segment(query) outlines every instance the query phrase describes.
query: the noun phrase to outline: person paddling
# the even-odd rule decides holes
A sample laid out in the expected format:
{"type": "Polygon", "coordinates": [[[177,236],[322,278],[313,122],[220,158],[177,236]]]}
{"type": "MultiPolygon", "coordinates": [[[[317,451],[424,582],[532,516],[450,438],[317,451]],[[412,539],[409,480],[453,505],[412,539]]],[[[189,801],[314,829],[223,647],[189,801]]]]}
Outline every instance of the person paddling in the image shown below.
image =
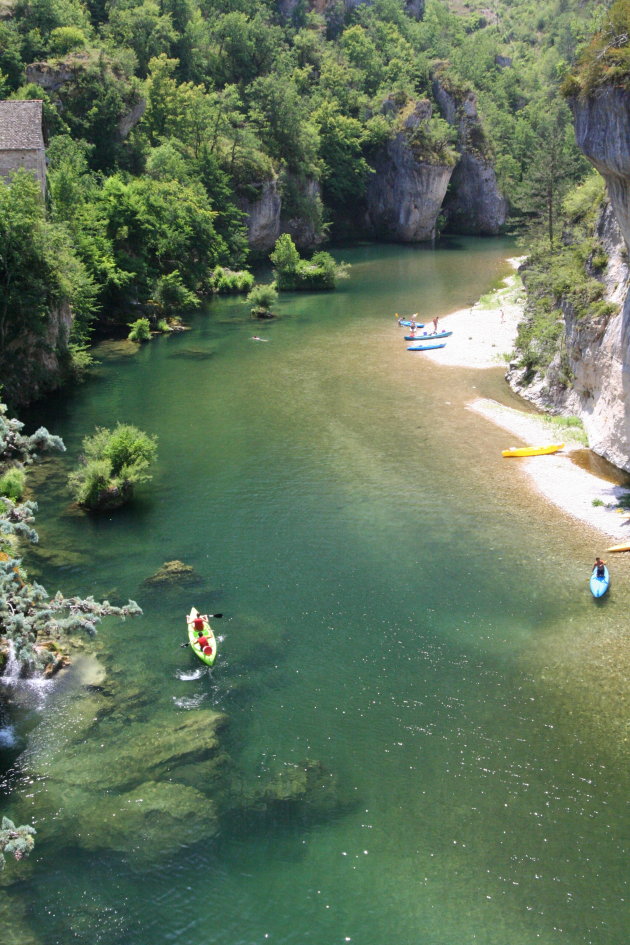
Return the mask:
{"type": "Polygon", "coordinates": [[[593,567],[593,571],[596,571],[596,576],[599,578],[603,578],[605,575],[605,563],[600,557],[596,557],[595,562],[593,567]]]}
{"type": "Polygon", "coordinates": [[[198,633],[203,633],[205,628],[205,624],[209,622],[208,614],[204,615],[198,614],[194,617],[189,614],[186,619],[188,624],[192,624],[194,630],[198,633]]]}

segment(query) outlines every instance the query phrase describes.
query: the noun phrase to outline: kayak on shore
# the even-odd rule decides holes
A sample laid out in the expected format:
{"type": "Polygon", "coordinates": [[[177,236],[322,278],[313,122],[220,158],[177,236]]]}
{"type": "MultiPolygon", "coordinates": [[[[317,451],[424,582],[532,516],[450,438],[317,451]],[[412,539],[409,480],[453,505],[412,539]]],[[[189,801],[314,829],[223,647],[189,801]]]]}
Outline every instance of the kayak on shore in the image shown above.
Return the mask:
{"type": "Polygon", "coordinates": [[[404,335],[406,341],[421,341],[445,338],[452,335],[453,331],[441,331],[437,332],[423,332],[419,334],[404,335]]]}
{"type": "Polygon", "coordinates": [[[422,351],[435,349],[442,348],[446,346],[446,342],[437,342],[435,343],[423,343],[407,346],[407,351],[422,351]]]}
{"type": "Polygon", "coordinates": [[[510,448],[502,451],[502,457],[522,457],[551,454],[561,450],[564,448],[564,443],[559,444],[553,444],[541,447],[528,447],[510,448]]]}

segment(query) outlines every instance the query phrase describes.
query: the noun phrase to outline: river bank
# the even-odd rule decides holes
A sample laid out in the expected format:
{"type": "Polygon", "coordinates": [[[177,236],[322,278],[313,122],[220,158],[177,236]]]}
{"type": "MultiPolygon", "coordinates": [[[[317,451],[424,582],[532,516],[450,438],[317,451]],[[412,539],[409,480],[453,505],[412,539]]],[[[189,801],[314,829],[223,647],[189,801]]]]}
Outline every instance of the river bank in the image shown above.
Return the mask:
{"type": "MultiPolygon", "coordinates": [[[[565,513],[619,541],[630,540],[630,513],[618,508],[620,497],[628,494],[628,489],[599,477],[577,465],[570,454],[586,447],[584,441],[571,432],[571,428],[553,424],[545,415],[515,409],[488,399],[477,399],[468,404],[468,408],[509,432],[519,440],[517,444],[506,441],[505,448],[515,445],[539,445],[564,441],[564,450],[557,454],[511,460],[524,467],[537,491],[565,513]]],[[[504,280],[501,287],[486,295],[469,308],[458,310],[440,319],[440,327],[453,332],[445,347],[424,352],[423,356],[448,367],[488,369],[507,363],[513,351],[519,324],[523,316],[525,297],[520,278],[516,272],[504,280]]],[[[508,261],[517,269],[522,258],[513,258],[508,261]]]]}

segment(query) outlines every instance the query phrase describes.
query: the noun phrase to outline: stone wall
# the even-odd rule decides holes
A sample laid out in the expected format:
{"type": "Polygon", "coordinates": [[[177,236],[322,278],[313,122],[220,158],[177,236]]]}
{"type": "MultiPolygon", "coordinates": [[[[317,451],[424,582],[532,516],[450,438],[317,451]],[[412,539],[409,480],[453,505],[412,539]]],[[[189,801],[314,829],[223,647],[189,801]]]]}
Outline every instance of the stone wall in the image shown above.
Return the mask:
{"type": "Polygon", "coordinates": [[[0,151],[0,176],[8,180],[13,172],[21,168],[32,171],[39,182],[44,196],[46,191],[46,171],[45,154],[43,150],[32,150],[20,149],[18,150],[4,150],[0,151]]]}

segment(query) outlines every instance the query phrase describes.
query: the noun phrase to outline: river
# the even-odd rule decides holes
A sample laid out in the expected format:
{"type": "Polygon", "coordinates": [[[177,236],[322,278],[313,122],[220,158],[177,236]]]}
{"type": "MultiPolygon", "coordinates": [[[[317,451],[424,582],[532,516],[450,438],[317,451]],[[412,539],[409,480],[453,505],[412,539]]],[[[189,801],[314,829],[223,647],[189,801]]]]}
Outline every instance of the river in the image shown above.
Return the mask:
{"type": "MultiPolygon", "coordinates": [[[[105,344],[95,376],[68,396],[52,398],[29,416],[63,437],[68,453],[46,461],[37,477],[41,550],[28,561],[48,589],[140,602],[145,615],[124,623],[108,618],[89,647],[107,670],[105,682],[87,689],[61,683],[24,704],[5,731],[6,764],[28,745],[6,777],[4,806],[11,815],[37,819],[38,843],[30,861],[7,864],[0,939],[36,945],[201,945],[473,945],[621,945],[626,935],[627,758],[619,749],[619,700],[601,684],[604,660],[593,647],[622,634],[630,596],[620,585],[601,607],[589,598],[586,580],[598,537],[534,496],[518,466],[501,461],[506,435],[464,407],[476,395],[512,399],[499,368],[478,372],[440,367],[406,351],[393,312],[439,314],[469,305],[507,272],[508,240],[451,239],[436,249],[369,245],[346,248],[337,255],[352,264],[351,277],[334,293],[281,295],[274,322],[253,324],[239,299],[220,300],[190,319],[190,331],[156,339],[131,355],[128,344],[105,344]],[[206,708],[227,714],[224,750],[247,786],[319,763],[336,788],[335,802],[294,816],[258,817],[238,811],[209,830],[211,789],[195,835],[155,857],[144,855],[158,843],[150,824],[124,848],[112,839],[132,801],[117,788],[128,745],[142,745],[149,765],[150,741],[206,708]],[[64,483],[86,434],[121,419],[159,437],[155,474],[130,507],[95,519],[72,509],[64,483]],[[181,645],[190,604],[225,615],[214,623],[220,654],[210,673],[181,645]],[[193,588],[149,589],[143,581],[174,558],[192,566],[202,582],[193,588]]],[[[162,781],[205,787],[175,767],[162,781]]],[[[148,793],[153,776],[134,775],[148,793]]]]}

